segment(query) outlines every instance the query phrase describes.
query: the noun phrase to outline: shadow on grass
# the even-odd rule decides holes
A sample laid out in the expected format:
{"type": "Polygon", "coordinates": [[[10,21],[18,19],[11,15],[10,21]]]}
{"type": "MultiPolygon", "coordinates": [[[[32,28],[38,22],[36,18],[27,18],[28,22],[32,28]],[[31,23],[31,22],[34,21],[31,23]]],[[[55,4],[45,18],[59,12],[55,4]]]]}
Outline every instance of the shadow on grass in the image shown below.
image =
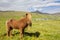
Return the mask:
{"type": "Polygon", "coordinates": [[[33,37],[31,36],[38,37],[39,37],[40,33],[39,32],[31,33],[25,32],[24,34],[27,36],[33,37]]]}
{"type": "MultiPolygon", "coordinates": [[[[28,36],[33,37],[31,36],[38,37],[40,36],[40,33],[38,32],[32,33],[24,32],[24,36],[28,36]]],[[[18,34],[20,34],[20,32],[16,32],[18,33],[12,34],[14,36],[18,34]]]]}
{"type": "MultiPolygon", "coordinates": [[[[31,36],[38,37],[41,35],[39,34],[41,33],[37,32],[32,33],[24,32],[24,36],[28,36],[33,37],[31,36]]],[[[18,32],[11,35],[14,36],[18,34],[20,34],[20,32],[18,32]]],[[[7,34],[6,33],[3,35],[1,36],[6,36],[7,34]]]]}

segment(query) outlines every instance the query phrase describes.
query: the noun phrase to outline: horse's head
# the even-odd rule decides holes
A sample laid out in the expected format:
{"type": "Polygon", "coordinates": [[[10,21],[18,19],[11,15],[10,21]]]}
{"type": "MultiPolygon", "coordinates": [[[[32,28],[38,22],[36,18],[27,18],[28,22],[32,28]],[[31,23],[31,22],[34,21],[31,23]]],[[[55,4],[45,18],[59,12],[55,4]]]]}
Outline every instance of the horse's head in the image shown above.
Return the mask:
{"type": "Polygon", "coordinates": [[[26,19],[27,17],[30,21],[32,16],[31,13],[26,13],[26,19]]]}
{"type": "Polygon", "coordinates": [[[28,19],[27,22],[29,25],[30,26],[32,26],[31,15],[32,17],[31,13],[26,13],[26,18],[28,19]]]}

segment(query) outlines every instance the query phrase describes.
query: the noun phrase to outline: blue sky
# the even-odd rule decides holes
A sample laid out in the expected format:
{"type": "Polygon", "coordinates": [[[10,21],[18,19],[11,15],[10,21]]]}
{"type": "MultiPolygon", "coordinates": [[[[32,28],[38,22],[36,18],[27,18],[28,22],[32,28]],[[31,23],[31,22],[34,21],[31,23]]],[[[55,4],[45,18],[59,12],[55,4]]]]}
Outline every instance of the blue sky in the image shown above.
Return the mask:
{"type": "Polygon", "coordinates": [[[7,11],[5,10],[9,10],[22,11],[36,11],[36,10],[46,13],[53,13],[60,12],[60,0],[0,0],[0,10],[7,11]]]}

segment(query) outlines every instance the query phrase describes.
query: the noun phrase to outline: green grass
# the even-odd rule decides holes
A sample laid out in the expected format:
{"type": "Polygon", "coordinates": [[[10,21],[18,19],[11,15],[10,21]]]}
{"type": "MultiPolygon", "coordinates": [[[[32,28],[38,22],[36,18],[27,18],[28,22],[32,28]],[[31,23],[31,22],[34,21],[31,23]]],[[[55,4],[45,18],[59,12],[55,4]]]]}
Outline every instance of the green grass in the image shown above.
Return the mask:
{"type": "MultiPolygon", "coordinates": [[[[29,29],[31,30],[27,30],[27,27],[25,31],[25,32],[30,33],[32,36],[26,35],[28,34],[24,35],[23,39],[26,40],[60,40],[60,23],[59,19],[60,21],[60,16],[51,15],[47,15],[43,14],[32,13],[32,23],[33,23],[31,28],[29,29]],[[36,36],[37,34],[36,33],[37,32],[40,34],[37,38],[36,36]],[[32,33],[33,34],[31,34],[31,33],[32,33]]],[[[0,12],[0,40],[20,40],[20,35],[15,33],[20,32],[18,30],[14,29],[12,33],[16,35],[13,36],[11,37],[4,36],[4,33],[6,33],[6,25],[5,24],[6,20],[11,19],[9,18],[13,18],[17,20],[21,18],[21,17],[25,15],[25,12],[0,12]]]]}

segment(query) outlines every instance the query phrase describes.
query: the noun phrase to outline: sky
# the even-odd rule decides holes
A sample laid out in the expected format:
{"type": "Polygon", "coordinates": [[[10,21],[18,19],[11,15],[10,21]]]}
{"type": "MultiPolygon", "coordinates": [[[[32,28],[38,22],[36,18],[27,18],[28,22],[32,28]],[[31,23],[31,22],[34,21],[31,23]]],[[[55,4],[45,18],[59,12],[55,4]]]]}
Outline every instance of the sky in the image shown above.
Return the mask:
{"type": "Polygon", "coordinates": [[[39,11],[45,13],[53,13],[60,12],[60,0],[0,0],[0,10],[5,11],[9,10],[20,11],[29,11],[29,12],[38,10],[39,11]]]}

